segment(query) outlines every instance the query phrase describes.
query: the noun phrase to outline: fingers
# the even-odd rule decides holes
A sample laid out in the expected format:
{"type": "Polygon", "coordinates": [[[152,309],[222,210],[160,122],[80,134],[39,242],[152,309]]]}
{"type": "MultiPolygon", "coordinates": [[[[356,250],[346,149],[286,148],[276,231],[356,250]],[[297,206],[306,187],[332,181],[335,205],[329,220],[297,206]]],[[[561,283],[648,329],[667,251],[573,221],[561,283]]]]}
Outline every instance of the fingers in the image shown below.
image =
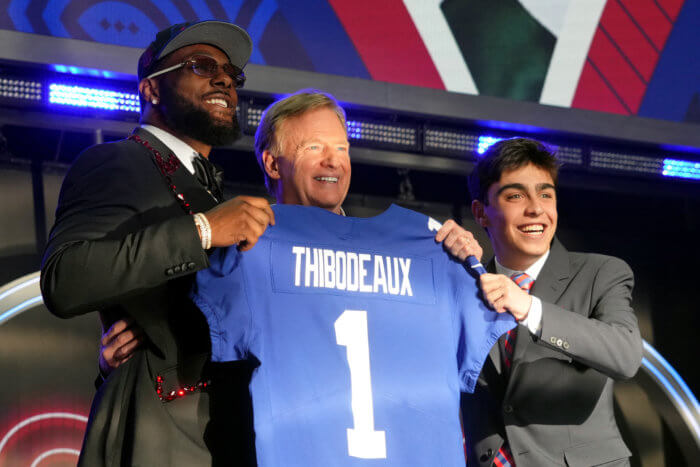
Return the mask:
{"type": "Polygon", "coordinates": [[[482,293],[486,302],[496,311],[500,313],[505,312],[511,313],[516,319],[521,320],[527,317],[532,301],[532,297],[526,292],[521,289],[507,276],[498,274],[483,274],[480,278],[480,282],[482,293]]]}
{"type": "Polygon", "coordinates": [[[438,231],[435,237],[435,239],[438,243],[443,241],[447,236],[451,230],[454,225],[456,225],[455,221],[451,219],[448,219],[442,226],[438,231]]]}
{"type": "Polygon", "coordinates": [[[113,358],[119,363],[121,363],[132,356],[134,351],[141,346],[142,342],[139,338],[135,338],[118,348],[114,353],[113,358]]]}
{"type": "Polygon", "coordinates": [[[466,230],[451,219],[450,219],[439,229],[435,237],[436,242],[442,242],[446,250],[453,256],[457,258],[463,262],[468,256],[473,255],[480,261],[483,254],[483,250],[474,237],[472,233],[466,230]]]}
{"type": "Polygon", "coordinates": [[[132,319],[128,318],[117,321],[109,328],[107,332],[103,333],[101,340],[101,345],[105,346],[117,335],[121,333],[126,329],[132,324],[132,319]]]}
{"type": "Polygon", "coordinates": [[[498,311],[498,307],[503,307],[504,298],[507,289],[502,280],[505,276],[494,274],[483,274],[480,278],[480,284],[484,298],[489,305],[498,311]]]}
{"type": "Polygon", "coordinates": [[[251,248],[256,244],[258,239],[265,231],[268,225],[274,224],[274,213],[266,199],[246,196],[239,196],[217,206],[205,214],[211,226],[212,234],[212,246],[218,247],[238,244],[241,250],[245,251],[251,248]]]}
{"type": "Polygon", "coordinates": [[[269,203],[265,198],[245,196],[241,196],[246,202],[255,207],[264,211],[267,215],[267,223],[274,225],[275,223],[274,212],[271,207],[269,203]]]}
{"type": "Polygon", "coordinates": [[[145,339],[144,334],[141,328],[133,323],[132,319],[124,319],[115,322],[103,336],[101,340],[101,345],[99,363],[103,373],[108,374],[133,356],[134,351],[142,345],[145,339]]]}

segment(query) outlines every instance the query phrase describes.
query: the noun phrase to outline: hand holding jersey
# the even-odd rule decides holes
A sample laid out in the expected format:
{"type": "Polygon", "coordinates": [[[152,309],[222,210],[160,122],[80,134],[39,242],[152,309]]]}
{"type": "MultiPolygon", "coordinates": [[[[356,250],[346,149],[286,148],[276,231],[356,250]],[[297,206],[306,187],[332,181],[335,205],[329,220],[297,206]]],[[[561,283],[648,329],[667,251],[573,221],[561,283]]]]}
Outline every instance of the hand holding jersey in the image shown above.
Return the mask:
{"type": "Polygon", "coordinates": [[[254,249],[243,253],[234,248],[214,252],[210,268],[199,274],[193,298],[210,323],[213,361],[252,359],[261,362],[251,381],[258,462],[260,466],[364,465],[371,458],[372,465],[391,466],[418,465],[464,466],[464,454],[458,416],[459,392],[472,392],[486,355],[501,334],[516,325],[511,315],[492,313],[479,298],[477,282],[464,265],[447,255],[433,239],[439,224],[426,216],[394,206],[377,217],[363,219],[338,216],[316,208],[274,205],[276,224],[265,232],[254,249]]]}
{"type": "Polygon", "coordinates": [[[479,262],[483,254],[483,250],[471,232],[467,231],[453,220],[449,219],[440,227],[435,237],[435,241],[439,243],[442,242],[448,253],[462,261],[466,261],[468,256],[474,256],[479,262]]]}
{"type": "MultiPolygon", "coordinates": [[[[297,204],[320,207],[339,214],[348,191],[351,173],[344,111],[331,96],[312,90],[303,90],[275,103],[266,110],[256,133],[255,150],[259,165],[264,174],[266,186],[278,204],[297,204]]],[[[205,213],[211,227],[211,245],[215,247],[239,244],[243,252],[253,247],[268,225],[274,225],[274,215],[267,202],[263,198],[239,197],[222,203],[205,213]]],[[[481,259],[482,251],[472,234],[450,219],[436,233],[435,240],[444,244],[446,251],[463,261],[469,255],[481,259]]],[[[105,351],[112,353],[118,351],[117,347],[108,347],[105,351]]],[[[117,341],[112,340],[109,345],[114,346],[117,341]]]]}
{"type": "Polygon", "coordinates": [[[239,196],[216,206],[207,212],[206,216],[211,226],[211,247],[225,247],[233,245],[238,245],[242,252],[252,248],[269,225],[274,225],[274,214],[268,202],[263,198],[244,196],[239,196]]]}
{"type": "Polygon", "coordinates": [[[502,274],[491,274],[487,273],[480,276],[480,284],[485,299],[494,310],[499,313],[510,313],[519,321],[526,319],[530,310],[532,300],[532,296],[519,287],[511,278],[502,274]]]}
{"type": "Polygon", "coordinates": [[[501,140],[489,148],[478,161],[469,179],[474,218],[488,232],[496,257],[487,264],[489,271],[500,273],[483,275],[481,280],[484,296],[499,314],[508,312],[520,320],[517,335],[509,336],[493,349],[485,365],[474,394],[464,396],[462,404],[469,466],[489,467],[495,465],[540,466],[605,465],[628,466],[630,454],[614,421],[613,402],[613,379],[628,379],[638,370],[642,356],[641,337],[631,303],[633,273],[623,261],[609,256],[568,252],[555,237],[558,219],[556,196],[558,161],[552,152],[541,143],[525,138],[501,140]],[[529,295],[519,287],[531,287],[529,295]]]}
{"type": "Polygon", "coordinates": [[[257,459],[260,466],[364,465],[369,458],[373,465],[428,465],[463,466],[464,456],[458,413],[459,391],[472,391],[484,359],[498,337],[516,324],[510,315],[491,313],[479,298],[475,279],[434,240],[440,241],[462,261],[469,255],[481,256],[481,250],[470,234],[451,221],[442,227],[435,220],[394,206],[376,218],[358,219],[337,216],[348,189],[350,169],[344,111],[328,96],[314,92],[300,92],[269,107],[256,133],[256,152],[270,192],[277,198],[275,226],[267,229],[256,246],[245,253],[231,248],[213,253],[209,270],[199,275],[193,298],[209,321],[214,361],[249,359],[261,362],[250,385],[254,403],[257,459]],[[316,205],[323,210],[281,204],[316,205]]]}

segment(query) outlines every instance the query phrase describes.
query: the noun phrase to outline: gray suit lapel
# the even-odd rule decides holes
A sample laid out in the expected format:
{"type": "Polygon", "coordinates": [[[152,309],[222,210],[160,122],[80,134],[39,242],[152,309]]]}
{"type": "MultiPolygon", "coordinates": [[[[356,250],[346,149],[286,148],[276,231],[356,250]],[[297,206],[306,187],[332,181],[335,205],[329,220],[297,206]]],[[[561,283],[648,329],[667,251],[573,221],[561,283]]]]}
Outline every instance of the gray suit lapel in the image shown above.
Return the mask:
{"type": "Polygon", "coordinates": [[[555,237],[551,247],[550,254],[531,291],[531,294],[537,297],[543,302],[556,303],[564,291],[569,281],[570,273],[570,268],[568,254],[566,250],[555,237]]]}
{"type": "MultiPolygon", "coordinates": [[[[555,303],[563,293],[569,281],[570,272],[569,269],[569,261],[567,252],[558,240],[554,238],[549,255],[541,271],[530,292],[534,296],[538,297],[542,302],[555,303]]],[[[519,326],[515,349],[514,350],[512,374],[516,371],[518,366],[527,350],[528,346],[532,345],[536,345],[533,340],[533,336],[525,326],[519,326]]]]}

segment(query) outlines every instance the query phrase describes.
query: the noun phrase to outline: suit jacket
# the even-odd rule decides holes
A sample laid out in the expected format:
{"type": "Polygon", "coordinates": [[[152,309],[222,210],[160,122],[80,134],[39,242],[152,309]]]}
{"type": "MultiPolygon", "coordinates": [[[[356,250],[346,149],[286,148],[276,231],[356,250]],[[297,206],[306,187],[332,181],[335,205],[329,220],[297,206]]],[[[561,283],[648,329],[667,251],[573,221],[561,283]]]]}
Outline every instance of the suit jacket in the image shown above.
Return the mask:
{"type": "MultiPolygon", "coordinates": [[[[613,380],[632,378],[641,364],[642,344],[636,317],[631,307],[632,271],[622,260],[609,256],[568,252],[556,238],[552,244],[550,254],[530,293],[542,301],[542,331],[540,339],[530,333],[526,327],[519,325],[510,377],[503,374],[502,359],[499,346],[494,346],[482,371],[474,395],[464,395],[462,405],[469,461],[468,465],[490,467],[498,450],[507,438],[517,467],[571,466],[590,466],[612,461],[611,465],[628,465],[630,453],[620,436],[613,414],[613,380]]],[[[496,271],[492,260],[488,269],[496,271]]]]}
{"type": "MultiPolygon", "coordinates": [[[[206,211],[216,204],[215,200],[172,155],[170,181],[163,176],[152,151],[131,139],[90,147],[80,155],[68,172],[62,186],[54,224],[43,260],[41,284],[45,302],[52,314],[66,318],[98,310],[106,327],[128,314],[146,332],[146,344],[107,378],[94,398],[79,465],[94,466],[143,465],[212,465],[212,454],[223,448],[227,455],[240,443],[244,445],[251,440],[238,435],[248,433],[249,421],[242,421],[243,430],[225,397],[217,405],[226,405],[234,419],[215,430],[210,414],[216,404],[216,385],[212,384],[211,391],[197,392],[166,403],[161,402],[156,392],[156,376],[164,377],[163,390],[167,392],[217,377],[209,362],[210,342],[206,320],[187,297],[195,272],[209,265],[192,218],[178,202],[169,185],[174,185],[194,212],[206,211]]],[[[229,397],[247,396],[249,368],[231,366],[227,371],[229,397]],[[242,377],[236,386],[233,374],[242,377]]],[[[170,152],[166,146],[145,130],[137,129],[137,134],[159,152],[166,163],[170,152]]],[[[249,420],[250,399],[240,407],[249,420]]],[[[247,454],[238,452],[242,462],[247,454]]]]}

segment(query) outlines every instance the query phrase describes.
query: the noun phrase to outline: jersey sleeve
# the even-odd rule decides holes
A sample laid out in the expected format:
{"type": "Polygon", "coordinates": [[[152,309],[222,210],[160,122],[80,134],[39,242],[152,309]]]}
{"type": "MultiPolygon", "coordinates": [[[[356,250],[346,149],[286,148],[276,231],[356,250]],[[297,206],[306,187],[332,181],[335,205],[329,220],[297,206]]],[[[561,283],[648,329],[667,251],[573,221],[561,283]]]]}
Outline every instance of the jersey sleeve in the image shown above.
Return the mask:
{"type": "Polygon", "coordinates": [[[252,326],[252,315],[246,293],[244,271],[242,264],[242,253],[235,246],[216,250],[210,257],[210,267],[198,273],[190,295],[192,299],[206,317],[210,330],[212,349],[212,360],[222,362],[247,359],[249,351],[249,345],[252,326]]]}
{"type": "Polygon", "coordinates": [[[447,275],[446,282],[450,285],[453,303],[455,330],[457,342],[457,360],[462,392],[473,392],[476,382],[490,350],[496,343],[500,336],[517,325],[513,316],[507,313],[500,314],[489,308],[481,298],[476,277],[469,272],[465,266],[454,260],[450,260],[444,269],[447,275]]]}

